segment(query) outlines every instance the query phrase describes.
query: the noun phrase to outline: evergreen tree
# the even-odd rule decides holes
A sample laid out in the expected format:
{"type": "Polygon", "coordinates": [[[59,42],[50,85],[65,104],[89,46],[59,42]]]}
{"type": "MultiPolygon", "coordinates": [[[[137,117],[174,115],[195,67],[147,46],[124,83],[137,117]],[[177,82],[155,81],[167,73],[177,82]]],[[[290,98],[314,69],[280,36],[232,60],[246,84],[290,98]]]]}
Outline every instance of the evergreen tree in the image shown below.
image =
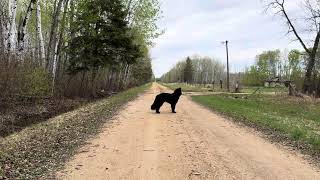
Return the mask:
{"type": "Polygon", "coordinates": [[[188,57],[186,61],[186,63],[184,71],[184,81],[187,83],[192,83],[193,76],[192,75],[193,70],[192,65],[191,59],[188,57]]]}
{"type": "Polygon", "coordinates": [[[89,1],[82,1],[79,5],[79,10],[73,25],[72,26],[73,30],[77,36],[71,39],[70,47],[73,47],[70,50],[71,56],[69,68],[69,72],[73,74],[83,71],[95,71],[101,67],[113,66],[118,66],[122,63],[126,63],[131,64],[135,62],[138,57],[142,56],[139,46],[134,43],[132,34],[126,20],[126,14],[122,2],[119,0],[93,0],[89,1]]]}
{"type": "Polygon", "coordinates": [[[135,82],[130,82],[134,84],[131,85],[141,84],[145,83],[150,82],[151,79],[153,75],[152,69],[151,60],[150,58],[142,58],[138,60],[139,62],[134,65],[132,71],[132,72],[134,79],[135,82]]]}

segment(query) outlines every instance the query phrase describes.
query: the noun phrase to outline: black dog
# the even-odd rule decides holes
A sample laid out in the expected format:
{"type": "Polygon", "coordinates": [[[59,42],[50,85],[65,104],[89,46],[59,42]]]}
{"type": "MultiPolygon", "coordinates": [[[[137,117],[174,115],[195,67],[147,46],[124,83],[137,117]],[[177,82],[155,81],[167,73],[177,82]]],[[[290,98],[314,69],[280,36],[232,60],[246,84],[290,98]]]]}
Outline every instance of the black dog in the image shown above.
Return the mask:
{"type": "Polygon", "coordinates": [[[182,94],[182,92],[181,88],[179,88],[175,90],[174,93],[171,94],[167,93],[162,93],[156,96],[155,100],[151,107],[151,110],[156,110],[156,113],[160,113],[160,111],[159,111],[164,102],[171,104],[172,113],[176,113],[175,111],[175,107],[179,99],[182,94]]]}

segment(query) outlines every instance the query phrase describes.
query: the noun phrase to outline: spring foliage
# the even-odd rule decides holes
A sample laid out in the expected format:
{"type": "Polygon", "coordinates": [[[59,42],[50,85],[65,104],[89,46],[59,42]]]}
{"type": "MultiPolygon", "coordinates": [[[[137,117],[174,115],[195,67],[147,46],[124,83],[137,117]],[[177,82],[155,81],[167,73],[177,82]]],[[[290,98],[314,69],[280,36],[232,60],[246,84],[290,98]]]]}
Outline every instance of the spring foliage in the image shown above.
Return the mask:
{"type": "Polygon", "coordinates": [[[161,35],[162,31],[157,27],[156,22],[162,16],[158,0],[39,0],[8,0],[0,2],[0,89],[3,96],[17,94],[30,94],[76,96],[95,96],[101,91],[116,91],[148,82],[152,77],[151,61],[149,50],[154,39],[161,35]],[[33,77],[33,85],[27,84],[28,78],[21,77],[28,72],[28,77],[33,77]]]}

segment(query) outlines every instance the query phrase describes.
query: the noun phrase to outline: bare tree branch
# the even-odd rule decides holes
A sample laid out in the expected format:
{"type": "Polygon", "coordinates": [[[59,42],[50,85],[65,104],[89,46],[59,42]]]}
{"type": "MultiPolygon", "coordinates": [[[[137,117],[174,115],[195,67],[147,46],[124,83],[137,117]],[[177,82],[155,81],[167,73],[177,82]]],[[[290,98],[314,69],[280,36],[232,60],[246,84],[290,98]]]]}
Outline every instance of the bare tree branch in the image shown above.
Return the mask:
{"type": "Polygon", "coordinates": [[[289,34],[289,32],[293,32],[296,37],[306,52],[309,54],[311,53],[309,49],[307,47],[305,43],[302,39],[298,32],[297,31],[292,21],[289,17],[287,12],[285,8],[285,0],[275,0],[271,2],[267,5],[267,10],[270,9],[275,9],[276,11],[275,15],[276,14],[282,13],[282,14],[285,18],[289,27],[289,30],[287,34],[289,34]]]}

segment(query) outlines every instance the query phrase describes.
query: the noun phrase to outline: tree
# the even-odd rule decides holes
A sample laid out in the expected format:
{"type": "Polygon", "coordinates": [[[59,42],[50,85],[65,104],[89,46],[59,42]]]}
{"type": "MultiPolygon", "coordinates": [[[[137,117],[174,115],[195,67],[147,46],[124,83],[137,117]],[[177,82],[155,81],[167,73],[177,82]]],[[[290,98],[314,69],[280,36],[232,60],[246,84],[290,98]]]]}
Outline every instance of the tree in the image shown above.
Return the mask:
{"type": "Polygon", "coordinates": [[[302,57],[301,53],[297,50],[292,50],[289,52],[286,50],[282,52],[279,50],[269,50],[262,53],[256,56],[256,63],[248,68],[245,72],[245,75],[243,79],[243,83],[247,85],[258,85],[260,86],[264,84],[265,80],[274,78],[278,77],[282,80],[294,80],[295,84],[301,86],[302,68],[302,57]]]}
{"type": "Polygon", "coordinates": [[[42,22],[41,11],[41,7],[40,0],[37,0],[36,5],[36,24],[37,30],[36,28],[38,39],[39,51],[39,55],[41,63],[41,64],[45,69],[45,53],[44,40],[42,32],[42,22]]]}
{"type": "Polygon", "coordinates": [[[266,77],[264,72],[259,71],[259,70],[258,66],[254,65],[252,66],[250,66],[245,72],[245,74],[243,80],[243,84],[251,86],[262,86],[265,80],[266,80],[265,77],[266,77]]]}
{"type": "Polygon", "coordinates": [[[276,62],[279,60],[274,58],[276,57],[275,53],[276,51],[264,51],[264,52],[256,56],[256,61],[255,65],[250,66],[246,71],[245,74],[243,81],[244,84],[249,85],[255,86],[259,86],[263,85],[265,80],[269,78],[273,78],[277,76],[277,69],[276,62]]]}
{"type": "Polygon", "coordinates": [[[214,81],[219,81],[219,80],[224,78],[225,73],[224,72],[225,67],[219,62],[213,58],[207,57],[193,56],[192,58],[188,57],[187,60],[184,60],[177,63],[174,68],[173,68],[168,72],[161,77],[162,81],[165,82],[183,82],[201,84],[205,85],[206,84],[210,84],[214,81]]]}
{"type": "Polygon", "coordinates": [[[152,44],[152,40],[158,37],[162,34],[163,34],[163,31],[159,30],[159,29],[156,22],[161,18],[161,12],[159,0],[122,0],[126,8],[127,16],[127,18],[126,18],[128,22],[130,27],[139,34],[140,38],[140,40],[149,45],[151,45],[152,44]]]}
{"type": "Polygon", "coordinates": [[[161,12],[158,0],[41,0],[8,0],[0,2],[0,85],[1,95],[18,94],[25,92],[36,92],[31,90],[25,91],[24,87],[36,88],[29,85],[25,77],[44,76],[49,78],[34,78],[49,82],[41,82],[37,84],[51,84],[46,87],[55,91],[54,95],[77,96],[88,96],[99,90],[116,91],[126,88],[130,85],[139,85],[147,81],[152,73],[149,51],[153,40],[160,34],[155,22],[160,18],[161,12]],[[141,68],[141,72],[137,71],[141,68]]]}
{"type": "Polygon", "coordinates": [[[290,51],[288,56],[289,64],[290,79],[295,80],[296,80],[300,77],[301,77],[302,72],[300,64],[301,64],[301,54],[299,50],[298,50],[295,49],[290,51]]]}
{"type": "MultiPolygon", "coordinates": [[[[123,10],[123,6],[120,0],[109,0],[107,4],[104,0],[93,0],[91,1],[84,1],[79,4],[79,9],[76,15],[76,19],[73,23],[72,28],[76,35],[70,42],[70,47],[73,47],[69,51],[72,55],[70,60],[69,71],[72,74],[76,74],[79,72],[86,72],[90,71],[92,74],[91,83],[93,86],[98,70],[101,68],[110,67],[116,70],[120,67],[124,67],[128,69],[127,65],[135,63],[139,57],[144,56],[138,44],[134,44],[134,36],[133,36],[126,20],[126,14],[123,10]]],[[[118,85],[122,83],[120,79],[123,74],[127,73],[127,70],[119,72],[118,85]]]]}
{"type": "Polygon", "coordinates": [[[268,8],[275,9],[277,14],[281,14],[284,18],[289,28],[288,33],[292,33],[300,43],[303,48],[308,56],[308,60],[306,64],[306,69],[304,82],[303,87],[303,91],[311,93],[315,89],[315,85],[312,79],[312,74],[313,74],[316,62],[316,53],[317,55],[320,39],[320,5],[319,1],[304,0],[305,4],[307,17],[304,18],[306,23],[305,24],[310,32],[315,32],[315,34],[312,47],[308,49],[308,45],[306,44],[306,40],[304,40],[298,31],[297,27],[289,16],[289,15],[285,6],[285,0],[273,0],[268,4],[268,8]]]}
{"type": "Polygon", "coordinates": [[[56,51],[57,43],[57,31],[59,23],[59,18],[61,11],[61,10],[63,3],[64,0],[58,0],[58,4],[56,0],[54,4],[54,10],[52,18],[52,23],[49,37],[49,41],[47,49],[46,66],[46,67],[49,72],[52,71],[53,67],[54,56],[56,51]]]}
{"type": "Polygon", "coordinates": [[[133,64],[132,73],[134,78],[131,83],[134,85],[146,83],[150,81],[153,75],[151,64],[151,60],[148,56],[148,58],[141,58],[137,61],[140,61],[134,65],[133,64]]]}
{"type": "Polygon", "coordinates": [[[34,6],[36,2],[36,0],[30,0],[29,5],[27,9],[27,11],[23,19],[20,20],[18,31],[18,50],[20,53],[24,50],[25,42],[25,38],[27,31],[26,33],[27,27],[27,23],[28,23],[31,16],[33,9],[34,11],[34,6]]]}
{"type": "Polygon", "coordinates": [[[2,1],[0,3],[0,56],[5,56],[6,49],[7,43],[6,37],[7,35],[8,34],[6,25],[9,23],[5,22],[8,20],[7,14],[5,6],[6,6],[6,3],[2,1]]]}
{"type": "Polygon", "coordinates": [[[80,4],[81,9],[77,12],[76,19],[72,28],[76,32],[77,36],[70,42],[72,49],[70,49],[70,53],[74,54],[74,59],[71,59],[69,70],[74,73],[85,70],[92,70],[112,64],[118,64],[123,62],[134,63],[137,57],[139,57],[140,53],[139,47],[134,44],[132,35],[130,37],[130,30],[125,19],[126,15],[123,9],[121,2],[118,0],[111,0],[107,3],[102,0],[97,0],[93,1],[85,1],[80,4]]]}
{"type": "Polygon", "coordinates": [[[279,76],[279,72],[278,71],[279,67],[278,65],[280,61],[280,50],[276,50],[272,51],[265,51],[257,56],[257,58],[256,56],[257,66],[262,75],[263,73],[264,77],[265,78],[271,78],[279,76]]]}
{"type": "Polygon", "coordinates": [[[191,60],[188,56],[187,58],[186,63],[184,70],[184,82],[188,83],[192,83],[192,77],[193,79],[192,75],[193,69],[191,60]]]}
{"type": "Polygon", "coordinates": [[[7,44],[9,54],[14,52],[16,49],[16,23],[17,5],[17,0],[9,0],[9,8],[8,6],[9,14],[9,22],[7,26],[8,30],[9,28],[8,35],[8,46],[7,44]]]}

